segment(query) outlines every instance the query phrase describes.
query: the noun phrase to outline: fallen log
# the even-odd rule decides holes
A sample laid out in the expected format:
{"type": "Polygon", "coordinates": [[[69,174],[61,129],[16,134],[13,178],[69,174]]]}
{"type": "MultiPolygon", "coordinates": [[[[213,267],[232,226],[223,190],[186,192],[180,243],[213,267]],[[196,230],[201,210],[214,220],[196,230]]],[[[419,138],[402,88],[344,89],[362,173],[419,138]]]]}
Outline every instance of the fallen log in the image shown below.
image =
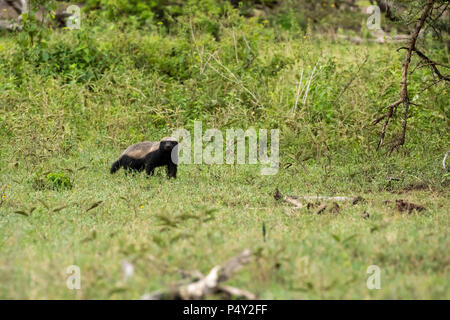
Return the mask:
{"type": "Polygon", "coordinates": [[[189,283],[181,283],[169,288],[165,290],[160,290],[145,294],[140,298],[143,300],[160,300],[164,299],[177,300],[182,300],[203,299],[207,296],[215,294],[222,294],[229,298],[231,297],[249,299],[256,299],[256,297],[253,293],[237,288],[220,284],[226,281],[236,272],[251,261],[252,254],[250,250],[246,249],[222,265],[218,265],[212,268],[208,274],[204,276],[199,272],[194,273],[196,276],[201,278],[189,283]]]}
{"type": "Polygon", "coordinates": [[[346,196],[298,196],[300,197],[294,196],[290,196],[291,198],[303,200],[308,201],[335,201],[333,202],[340,201],[348,201],[352,203],[352,204],[356,204],[359,202],[365,200],[360,196],[354,196],[350,197],[346,196]]]}
{"type": "Polygon", "coordinates": [[[303,204],[300,202],[301,200],[310,202],[311,201],[315,201],[328,202],[326,201],[335,202],[342,202],[349,201],[354,205],[365,200],[360,196],[350,196],[352,197],[346,196],[299,196],[289,195],[283,196],[277,188],[274,193],[275,200],[282,200],[286,202],[290,203],[294,205],[293,209],[299,209],[303,207],[303,204]]]}

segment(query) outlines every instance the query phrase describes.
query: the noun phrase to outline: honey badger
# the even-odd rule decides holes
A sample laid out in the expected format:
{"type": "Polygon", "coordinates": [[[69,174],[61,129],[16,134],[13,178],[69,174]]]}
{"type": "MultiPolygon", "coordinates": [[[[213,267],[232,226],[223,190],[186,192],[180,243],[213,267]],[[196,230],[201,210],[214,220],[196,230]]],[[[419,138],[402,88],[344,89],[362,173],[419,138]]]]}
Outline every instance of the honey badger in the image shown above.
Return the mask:
{"type": "MultiPolygon", "coordinates": [[[[142,172],[145,168],[147,175],[153,175],[155,167],[167,166],[167,174],[168,178],[176,178],[177,168],[177,164],[173,162],[172,155],[172,150],[177,146],[178,142],[173,137],[166,137],[157,142],[151,141],[147,141],[135,144],[128,147],[111,166],[110,173],[113,174],[122,167],[127,171],[135,171],[142,172]]],[[[175,161],[176,153],[174,159],[175,161]]]]}

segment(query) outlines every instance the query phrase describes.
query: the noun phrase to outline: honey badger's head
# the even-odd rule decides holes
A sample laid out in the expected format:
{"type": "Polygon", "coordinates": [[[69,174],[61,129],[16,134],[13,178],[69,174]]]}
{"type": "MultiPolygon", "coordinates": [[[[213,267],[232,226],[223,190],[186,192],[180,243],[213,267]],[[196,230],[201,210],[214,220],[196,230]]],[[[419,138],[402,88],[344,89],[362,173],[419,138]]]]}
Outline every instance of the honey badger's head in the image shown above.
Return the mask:
{"type": "Polygon", "coordinates": [[[171,137],[164,137],[160,142],[160,144],[159,149],[164,152],[171,152],[175,147],[178,143],[175,138],[171,137]]]}

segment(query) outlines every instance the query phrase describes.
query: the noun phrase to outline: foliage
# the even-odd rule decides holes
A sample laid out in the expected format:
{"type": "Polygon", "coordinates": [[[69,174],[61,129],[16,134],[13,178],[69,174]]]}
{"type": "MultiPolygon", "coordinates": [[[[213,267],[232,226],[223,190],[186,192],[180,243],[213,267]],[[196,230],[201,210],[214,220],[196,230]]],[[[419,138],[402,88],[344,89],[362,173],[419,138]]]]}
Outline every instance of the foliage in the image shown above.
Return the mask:
{"type": "Polygon", "coordinates": [[[72,188],[72,184],[69,178],[65,173],[61,172],[51,172],[46,175],[46,179],[50,187],[55,190],[59,190],[70,189],[72,188]]]}
{"type": "Polygon", "coordinates": [[[213,0],[191,0],[187,1],[181,0],[133,0],[129,1],[121,0],[87,0],[87,10],[100,6],[102,9],[102,16],[112,21],[116,21],[124,17],[135,22],[141,26],[156,23],[163,24],[168,27],[174,24],[178,16],[185,14],[192,13],[192,11],[201,10],[201,12],[207,12],[214,13],[221,9],[221,4],[213,0]]]}
{"type": "MultiPolygon", "coordinates": [[[[333,21],[348,20],[340,28],[347,34],[360,34],[362,13],[322,6],[311,7],[315,16],[279,5],[264,9],[264,15],[251,14],[249,8],[220,1],[187,1],[180,12],[157,1],[140,1],[145,10],[138,10],[132,1],[89,1],[90,11],[83,14],[81,30],[52,29],[42,25],[0,37],[0,195],[0,296],[8,298],[139,298],[144,292],[156,290],[179,281],[179,269],[205,271],[248,247],[258,254],[254,262],[229,283],[256,293],[260,298],[335,299],[448,298],[448,255],[449,175],[442,168],[442,158],[449,148],[449,89],[443,83],[424,91],[423,82],[433,79],[428,71],[419,67],[410,77],[411,100],[423,106],[411,106],[407,145],[390,156],[375,151],[380,131],[369,123],[398,94],[403,52],[395,52],[396,45],[365,42],[358,45],[335,38],[333,21]],[[111,163],[128,145],[145,140],[157,140],[179,127],[191,130],[195,120],[201,120],[204,128],[280,129],[280,169],[276,176],[261,176],[257,165],[180,165],[178,179],[167,181],[162,170],[149,179],[142,175],[108,174],[111,163]],[[272,199],[275,187],[291,195],[362,195],[367,201],[354,206],[343,206],[339,214],[314,215],[307,207],[295,211],[272,199]],[[79,265],[82,271],[82,290],[65,289],[65,271],[68,265],[79,265]],[[401,198],[426,206],[426,212],[408,215],[397,212],[390,204],[401,198]],[[382,290],[366,290],[367,266],[375,264],[382,268],[382,290]],[[135,266],[135,276],[123,283],[119,262],[125,258],[135,266]],[[311,84],[305,100],[299,99],[297,109],[293,110],[302,73],[304,82],[311,77],[311,84]],[[365,210],[371,214],[367,220],[360,217],[365,210]],[[171,223],[163,226],[161,216],[171,223]],[[148,259],[150,255],[157,257],[157,263],[148,259]],[[267,234],[260,234],[263,223],[267,234]],[[167,11],[158,13],[158,5],[167,11]]],[[[430,56],[446,58],[445,41],[426,36],[430,56]]],[[[314,2],[298,1],[306,9],[314,2]]]]}
{"type": "Polygon", "coordinates": [[[36,173],[31,180],[31,184],[33,189],[38,191],[47,189],[50,190],[59,191],[68,190],[72,189],[72,183],[69,177],[66,173],[62,172],[49,172],[42,177],[42,174],[36,173]]]}

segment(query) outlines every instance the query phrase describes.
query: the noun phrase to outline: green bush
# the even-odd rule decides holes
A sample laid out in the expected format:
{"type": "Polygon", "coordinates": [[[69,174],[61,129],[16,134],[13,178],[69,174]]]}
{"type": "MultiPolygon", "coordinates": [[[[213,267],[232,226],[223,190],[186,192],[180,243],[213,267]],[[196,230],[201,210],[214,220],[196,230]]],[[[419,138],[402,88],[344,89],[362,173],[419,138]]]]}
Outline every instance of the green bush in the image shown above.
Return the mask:
{"type": "Polygon", "coordinates": [[[63,172],[51,172],[44,175],[44,177],[38,170],[34,175],[30,182],[33,189],[36,190],[50,190],[59,191],[68,190],[72,189],[73,185],[71,180],[67,174],[63,172]]]}
{"type": "Polygon", "coordinates": [[[184,80],[191,77],[191,68],[195,61],[189,42],[182,38],[176,39],[164,37],[154,36],[142,43],[135,45],[135,49],[132,49],[131,58],[136,68],[143,69],[147,71],[154,71],[168,76],[177,80],[184,80]]]}
{"type": "Polygon", "coordinates": [[[72,187],[72,183],[70,179],[65,173],[61,172],[51,172],[46,175],[46,180],[47,186],[51,189],[58,191],[71,189],[72,187]]]}
{"type": "Polygon", "coordinates": [[[124,17],[126,17],[137,21],[138,25],[142,26],[148,24],[159,22],[163,22],[167,26],[178,16],[182,14],[185,1],[181,0],[87,0],[87,10],[100,6],[102,9],[102,14],[111,21],[115,21],[124,17]]]}
{"type": "Polygon", "coordinates": [[[94,39],[89,36],[87,32],[78,32],[75,38],[69,43],[63,41],[49,44],[43,43],[27,50],[25,54],[28,62],[32,64],[39,72],[45,76],[60,76],[66,81],[86,82],[90,80],[97,80],[110,67],[113,56],[99,49],[97,44],[94,39]]]}
{"type": "MultiPolygon", "coordinates": [[[[20,84],[25,79],[29,78],[29,68],[33,69],[42,75],[56,78],[60,77],[66,82],[77,82],[84,83],[93,80],[98,80],[103,74],[107,70],[111,67],[115,60],[115,55],[104,48],[100,48],[97,40],[92,37],[92,32],[87,28],[80,30],[65,30],[64,32],[71,33],[69,37],[58,37],[55,42],[52,38],[55,34],[49,26],[38,21],[34,10],[29,13],[23,15],[22,24],[22,32],[18,33],[17,38],[17,51],[8,57],[0,56],[0,70],[7,74],[13,75],[13,78],[20,84]]],[[[46,17],[51,19],[52,15],[48,12],[46,17]]]]}

